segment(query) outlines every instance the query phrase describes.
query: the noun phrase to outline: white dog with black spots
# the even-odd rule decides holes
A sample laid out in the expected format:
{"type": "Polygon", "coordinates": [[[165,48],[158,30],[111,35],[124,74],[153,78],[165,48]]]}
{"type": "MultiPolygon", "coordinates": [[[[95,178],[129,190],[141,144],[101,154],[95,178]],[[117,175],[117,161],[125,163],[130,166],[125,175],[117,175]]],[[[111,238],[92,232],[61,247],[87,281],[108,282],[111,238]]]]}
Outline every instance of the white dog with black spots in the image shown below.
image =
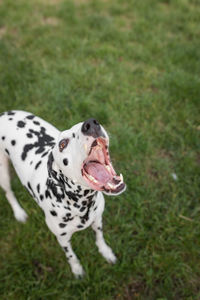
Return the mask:
{"type": "Polygon", "coordinates": [[[59,243],[64,250],[72,271],[76,277],[82,276],[84,272],[82,267],[70,244],[70,240],[74,232],[82,230],[91,225],[96,234],[96,244],[100,252],[109,263],[116,263],[116,258],[111,249],[104,241],[102,226],[102,214],[104,210],[104,200],[103,193],[110,195],[117,195],[123,192],[126,187],[123,181],[122,174],[118,177],[111,163],[108,150],[109,144],[109,138],[105,130],[94,118],[77,124],[70,129],[61,132],[49,123],[30,113],[22,111],[8,111],[0,115],[0,185],[5,192],[16,219],[21,222],[25,222],[27,218],[27,214],[17,201],[11,188],[8,164],[10,159],[22,183],[27,189],[44,212],[47,226],[56,236],[59,243]]]}

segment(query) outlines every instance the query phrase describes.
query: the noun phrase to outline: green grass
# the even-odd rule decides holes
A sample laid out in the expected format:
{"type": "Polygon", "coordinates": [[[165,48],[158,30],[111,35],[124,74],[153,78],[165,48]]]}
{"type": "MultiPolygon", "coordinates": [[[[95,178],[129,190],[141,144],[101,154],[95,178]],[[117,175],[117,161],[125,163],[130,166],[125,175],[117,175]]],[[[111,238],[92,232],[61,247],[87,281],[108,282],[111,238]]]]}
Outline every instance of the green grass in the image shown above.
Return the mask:
{"type": "Polygon", "coordinates": [[[145,0],[141,1],[131,0],[78,0],[74,1],[60,0],[10,1],[0,1],[0,111],[19,109],[30,111],[49,121],[63,131],[76,123],[92,116],[98,119],[108,130],[111,140],[110,150],[113,163],[118,171],[123,173],[128,188],[126,192],[118,197],[106,197],[106,208],[104,214],[104,228],[106,240],[112,247],[118,258],[118,263],[114,266],[109,266],[98,253],[95,245],[93,231],[89,229],[73,236],[72,244],[81,261],[86,272],[86,277],[82,280],[75,280],[66,261],[63,253],[55,238],[46,227],[42,212],[23,188],[12,169],[13,188],[18,199],[29,215],[28,222],[24,225],[17,223],[2,191],[0,191],[0,300],[24,299],[29,300],[47,299],[62,300],[153,299],[200,299],[200,191],[199,187],[200,171],[200,27],[199,19],[200,5],[198,0],[145,0]],[[172,172],[178,175],[177,182],[172,177],[172,172]]]}

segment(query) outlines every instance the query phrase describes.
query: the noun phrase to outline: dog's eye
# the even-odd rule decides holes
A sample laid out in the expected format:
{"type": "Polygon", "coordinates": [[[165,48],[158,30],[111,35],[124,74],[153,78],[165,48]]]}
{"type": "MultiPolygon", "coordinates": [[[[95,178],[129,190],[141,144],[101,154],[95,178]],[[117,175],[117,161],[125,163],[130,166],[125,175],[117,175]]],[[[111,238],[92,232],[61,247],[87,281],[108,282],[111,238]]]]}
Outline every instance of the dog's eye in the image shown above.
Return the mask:
{"type": "Polygon", "coordinates": [[[59,149],[61,153],[65,147],[66,148],[69,142],[69,139],[62,139],[59,143],[59,149]]]}

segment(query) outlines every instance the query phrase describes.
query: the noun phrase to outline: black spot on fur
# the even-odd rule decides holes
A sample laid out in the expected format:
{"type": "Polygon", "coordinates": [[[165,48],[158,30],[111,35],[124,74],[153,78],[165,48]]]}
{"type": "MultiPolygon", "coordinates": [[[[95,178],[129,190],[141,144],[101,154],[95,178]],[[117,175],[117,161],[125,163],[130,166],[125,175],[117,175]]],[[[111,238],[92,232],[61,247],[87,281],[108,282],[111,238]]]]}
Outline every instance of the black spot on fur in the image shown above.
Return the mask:
{"type": "Polygon", "coordinates": [[[15,115],[15,112],[11,111],[8,111],[7,114],[10,115],[15,115]]]}
{"type": "Polygon", "coordinates": [[[63,247],[64,251],[66,252],[70,251],[68,249],[68,247],[63,247]]]}
{"type": "Polygon", "coordinates": [[[77,228],[83,228],[85,226],[81,225],[78,225],[77,228]]]}
{"type": "Polygon", "coordinates": [[[45,194],[45,195],[47,199],[49,197],[51,200],[52,196],[51,198],[51,194],[48,189],[47,191],[46,189],[45,194]]]}
{"type": "Polygon", "coordinates": [[[35,166],[35,170],[38,168],[41,163],[41,161],[39,161],[35,166]]]}
{"type": "Polygon", "coordinates": [[[9,156],[9,152],[8,149],[5,149],[5,151],[9,156]]]}
{"type": "Polygon", "coordinates": [[[48,150],[47,152],[44,152],[41,157],[43,157],[47,155],[48,154],[48,150]]]}
{"type": "Polygon", "coordinates": [[[69,199],[71,200],[71,199],[75,201],[79,201],[78,200],[76,196],[73,192],[69,191],[66,191],[66,193],[69,199]]]}
{"type": "Polygon", "coordinates": [[[63,158],[63,163],[66,167],[68,164],[68,159],[66,158],[64,160],[63,158]]]}
{"type": "Polygon", "coordinates": [[[67,234],[68,233],[64,232],[59,235],[62,236],[63,236],[67,234]]]}
{"type": "Polygon", "coordinates": [[[87,220],[88,222],[90,210],[93,203],[93,201],[90,201],[87,206],[87,210],[84,216],[80,217],[82,225],[83,223],[84,225],[87,220]]]}
{"type": "Polygon", "coordinates": [[[25,159],[27,155],[27,152],[31,150],[33,147],[34,149],[34,144],[28,144],[24,146],[24,149],[22,155],[22,160],[26,160],[25,159]]]}
{"type": "Polygon", "coordinates": [[[90,195],[92,196],[88,196],[87,198],[90,202],[92,200],[94,195],[90,195]]]}
{"type": "Polygon", "coordinates": [[[57,215],[56,211],[50,211],[51,215],[53,216],[57,216],[57,215]]]}
{"type": "Polygon", "coordinates": [[[34,198],[35,196],[35,194],[31,186],[30,182],[27,182],[27,185],[29,190],[33,196],[34,198]]]}
{"type": "Polygon", "coordinates": [[[40,184],[37,184],[37,191],[39,195],[40,192],[40,184]]]}
{"type": "Polygon", "coordinates": [[[26,125],[25,122],[21,121],[18,121],[17,126],[20,128],[26,127],[24,126],[26,125]]]}
{"type": "Polygon", "coordinates": [[[62,223],[59,223],[59,227],[62,228],[66,227],[66,224],[62,223]]]}
{"type": "Polygon", "coordinates": [[[83,212],[86,208],[86,206],[82,206],[84,207],[81,207],[80,212],[83,212]]]}
{"type": "Polygon", "coordinates": [[[89,190],[85,190],[84,192],[84,196],[85,196],[91,191],[89,190]]]}
{"type": "Polygon", "coordinates": [[[75,133],[72,134],[73,138],[75,138],[75,133]]]}
{"type": "Polygon", "coordinates": [[[54,159],[52,152],[50,152],[48,159],[47,165],[49,174],[51,177],[51,175],[53,171],[52,166],[54,159]]]}
{"type": "Polygon", "coordinates": [[[32,122],[36,125],[40,125],[40,122],[36,121],[34,121],[32,122]]]}
{"type": "Polygon", "coordinates": [[[14,119],[12,118],[7,119],[10,120],[10,121],[14,119]]]}
{"type": "Polygon", "coordinates": [[[34,136],[32,134],[28,133],[26,134],[28,138],[32,138],[34,136]]]}
{"type": "Polygon", "coordinates": [[[45,147],[51,147],[55,145],[54,138],[49,135],[46,133],[46,129],[43,127],[41,127],[39,132],[32,129],[29,129],[29,133],[37,137],[37,141],[34,143],[30,144],[26,144],[23,149],[22,155],[21,156],[22,160],[25,160],[27,156],[28,152],[34,148],[36,148],[35,154],[39,154],[45,151],[45,147]]]}
{"type": "Polygon", "coordinates": [[[13,146],[17,143],[16,142],[15,140],[12,140],[11,143],[13,146]]]}
{"type": "Polygon", "coordinates": [[[5,140],[5,136],[2,136],[2,140],[5,140]]]}
{"type": "Polygon", "coordinates": [[[31,120],[36,116],[32,115],[28,115],[27,117],[26,115],[26,118],[31,120]]]}
{"type": "Polygon", "coordinates": [[[71,189],[71,186],[66,180],[65,183],[67,186],[67,187],[71,189]]]}
{"type": "Polygon", "coordinates": [[[40,195],[40,200],[43,201],[44,197],[43,195],[40,195]]]}
{"type": "Polygon", "coordinates": [[[82,205],[86,205],[87,203],[87,201],[82,201],[82,205]]]}
{"type": "MultiPolygon", "coordinates": [[[[65,191],[63,182],[58,179],[57,176],[57,172],[56,172],[52,169],[51,164],[52,163],[50,159],[51,155],[49,156],[48,165],[49,177],[46,182],[48,189],[50,189],[55,197],[56,197],[56,202],[60,202],[61,203],[63,198],[65,197],[65,191]]],[[[52,157],[53,159],[53,156],[52,157]]]]}

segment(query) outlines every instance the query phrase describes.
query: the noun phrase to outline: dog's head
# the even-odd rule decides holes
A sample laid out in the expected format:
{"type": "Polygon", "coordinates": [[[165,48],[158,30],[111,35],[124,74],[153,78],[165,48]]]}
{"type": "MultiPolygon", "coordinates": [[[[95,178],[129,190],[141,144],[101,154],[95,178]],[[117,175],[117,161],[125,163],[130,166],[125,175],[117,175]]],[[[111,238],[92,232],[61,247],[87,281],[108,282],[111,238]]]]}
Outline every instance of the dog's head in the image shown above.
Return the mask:
{"type": "Polygon", "coordinates": [[[56,163],[66,177],[70,178],[75,182],[98,191],[101,191],[109,195],[117,195],[121,193],[125,190],[126,186],[123,181],[123,175],[118,176],[115,171],[112,165],[109,154],[109,138],[104,128],[96,120],[92,118],[84,122],[77,124],[70,129],[62,132],[61,133],[53,151],[54,158],[56,163]]]}

